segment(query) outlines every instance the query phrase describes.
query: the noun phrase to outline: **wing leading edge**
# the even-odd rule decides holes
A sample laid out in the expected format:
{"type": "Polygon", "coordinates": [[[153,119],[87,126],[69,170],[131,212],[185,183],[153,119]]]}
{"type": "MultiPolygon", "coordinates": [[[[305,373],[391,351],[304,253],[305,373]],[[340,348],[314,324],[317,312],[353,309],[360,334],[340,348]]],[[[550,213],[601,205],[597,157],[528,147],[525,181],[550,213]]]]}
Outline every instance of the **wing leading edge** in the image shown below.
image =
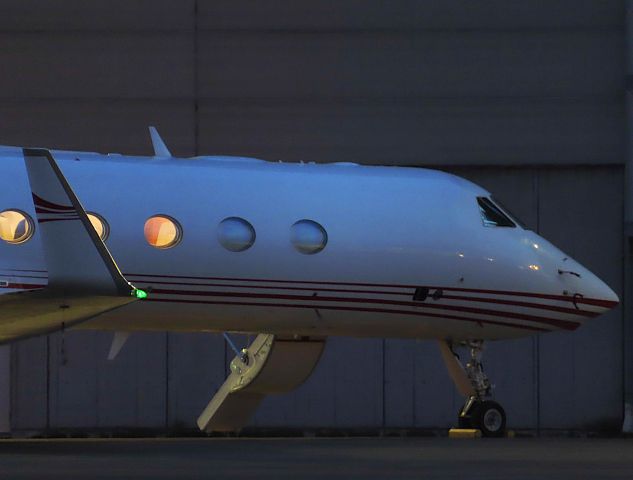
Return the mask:
{"type": "Polygon", "coordinates": [[[92,226],[84,209],[49,151],[44,149],[32,149],[24,148],[23,152],[34,204],[39,232],[49,277],[48,287],[39,290],[0,295],[0,343],[7,342],[60,330],[137,300],[137,289],[124,278],[107,248],[92,226]]]}

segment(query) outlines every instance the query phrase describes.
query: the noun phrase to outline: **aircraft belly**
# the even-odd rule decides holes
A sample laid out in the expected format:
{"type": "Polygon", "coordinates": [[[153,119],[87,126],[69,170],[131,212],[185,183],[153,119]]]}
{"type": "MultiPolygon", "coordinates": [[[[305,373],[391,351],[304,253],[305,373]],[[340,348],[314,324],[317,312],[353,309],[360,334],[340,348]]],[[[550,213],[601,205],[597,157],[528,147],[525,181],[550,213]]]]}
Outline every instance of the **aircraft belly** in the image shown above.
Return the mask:
{"type": "Polygon", "coordinates": [[[533,330],[503,325],[488,325],[470,322],[409,314],[392,314],[377,312],[347,311],[343,312],[301,307],[233,305],[209,305],[146,301],[132,304],[121,310],[105,313],[79,325],[77,329],[128,331],[215,332],[268,333],[279,335],[376,337],[429,339],[447,338],[456,339],[478,338],[487,339],[514,338],[534,334],[533,330]]]}

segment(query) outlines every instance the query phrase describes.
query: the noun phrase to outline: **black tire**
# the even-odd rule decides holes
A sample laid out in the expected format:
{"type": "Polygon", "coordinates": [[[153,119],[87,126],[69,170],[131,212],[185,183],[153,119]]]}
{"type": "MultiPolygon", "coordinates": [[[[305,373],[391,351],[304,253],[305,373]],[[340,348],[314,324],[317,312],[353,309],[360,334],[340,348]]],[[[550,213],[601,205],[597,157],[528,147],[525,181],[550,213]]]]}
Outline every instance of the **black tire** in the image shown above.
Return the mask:
{"type": "Polygon", "coordinates": [[[487,400],[478,403],[473,406],[471,413],[471,423],[473,428],[478,428],[484,437],[501,437],[505,436],[506,430],[506,415],[504,410],[498,402],[487,400]]]}

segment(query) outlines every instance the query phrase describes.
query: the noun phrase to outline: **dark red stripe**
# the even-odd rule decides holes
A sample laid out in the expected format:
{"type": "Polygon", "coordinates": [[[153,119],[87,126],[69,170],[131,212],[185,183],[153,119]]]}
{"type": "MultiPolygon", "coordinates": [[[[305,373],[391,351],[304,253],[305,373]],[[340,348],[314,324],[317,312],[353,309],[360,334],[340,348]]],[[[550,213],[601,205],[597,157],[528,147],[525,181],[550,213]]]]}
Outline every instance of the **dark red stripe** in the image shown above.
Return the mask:
{"type": "Polygon", "coordinates": [[[600,312],[596,312],[572,308],[562,307],[544,304],[501,299],[452,295],[443,294],[441,299],[446,299],[487,303],[515,306],[545,310],[569,314],[578,315],[590,318],[593,318],[600,315],[600,312]]]}
{"type": "MultiPolygon", "coordinates": [[[[207,301],[188,300],[178,299],[159,299],[150,296],[148,300],[156,302],[186,303],[197,304],[234,305],[297,308],[323,309],[327,310],[346,311],[367,312],[391,314],[396,314],[420,316],[467,321],[471,322],[491,324],[542,332],[550,331],[542,328],[484,319],[477,319],[465,317],[443,314],[437,314],[429,312],[421,312],[376,308],[367,308],[335,306],[292,304],[275,304],[256,302],[229,302],[207,301]]],[[[26,284],[18,283],[9,283],[5,288],[9,288],[29,290],[44,288],[45,285],[26,284]]],[[[315,299],[312,297],[304,297],[310,300],[315,299]]],[[[155,289],[152,293],[158,293],[155,289]]],[[[579,325],[575,325],[575,329],[579,325]]]]}
{"type": "MultiPolygon", "coordinates": [[[[424,304],[420,302],[401,302],[377,299],[360,299],[345,297],[339,297],[335,299],[331,297],[319,297],[319,300],[328,301],[341,301],[375,303],[380,303],[407,306],[433,308],[439,308],[474,313],[478,313],[522,319],[544,323],[544,319],[549,323],[554,321],[568,323],[576,327],[576,322],[567,322],[556,319],[548,319],[541,317],[511,312],[481,309],[467,307],[432,304],[424,304]]],[[[248,286],[229,284],[206,284],[179,282],[152,282],[152,284],[161,284],[199,286],[210,286],[232,288],[278,289],[298,291],[323,291],[343,293],[385,294],[411,297],[411,293],[342,289],[316,289],[293,287],[248,286]]],[[[531,303],[475,297],[471,297],[444,295],[443,299],[478,302],[526,307],[553,311],[570,314],[575,314],[587,317],[596,317],[599,313],[531,303]]],[[[270,295],[242,294],[233,294],[229,292],[216,292],[211,296],[237,296],[241,295],[257,298],[313,299],[313,297],[270,295]]],[[[202,295],[208,294],[210,292],[156,289],[154,293],[202,295]]],[[[556,325],[565,328],[569,325],[556,325]]],[[[33,279],[42,277],[29,277],[33,279]]]]}
{"type": "MultiPolygon", "coordinates": [[[[228,284],[218,283],[200,283],[184,282],[162,281],[146,281],[152,285],[166,285],[212,287],[221,287],[243,289],[303,291],[374,294],[398,296],[404,296],[412,299],[413,292],[396,292],[381,290],[339,289],[333,288],[311,287],[264,286],[260,285],[255,286],[249,285],[228,284]]],[[[592,318],[601,314],[600,313],[572,308],[561,307],[538,303],[523,302],[514,300],[505,300],[490,298],[450,295],[443,294],[442,299],[448,299],[505,305],[516,306],[576,315],[592,318]]]]}
{"type": "Polygon", "coordinates": [[[21,278],[30,278],[43,279],[47,279],[47,277],[37,276],[31,275],[17,274],[0,274],[0,277],[7,277],[12,278],[16,276],[20,277],[21,278]]]}
{"type": "Polygon", "coordinates": [[[41,224],[42,223],[54,222],[59,221],[66,221],[73,220],[71,221],[79,220],[78,216],[74,217],[62,218],[58,218],[50,219],[52,218],[42,219],[38,218],[38,222],[41,224]]]}
{"type": "MultiPolygon", "coordinates": [[[[408,315],[466,321],[481,324],[483,323],[539,332],[546,332],[551,331],[546,329],[527,325],[519,325],[512,323],[481,319],[464,317],[453,315],[439,314],[428,312],[413,312],[406,310],[398,310],[378,308],[342,307],[343,306],[319,305],[290,304],[251,302],[247,303],[241,302],[225,302],[202,300],[191,300],[177,299],[157,298],[150,296],[147,301],[158,302],[199,304],[216,305],[234,305],[264,307],[303,308],[322,310],[329,310],[378,313],[408,315]]],[[[37,285],[21,283],[10,283],[4,288],[17,288],[25,290],[32,290],[45,287],[45,285],[37,285]]]]}
{"type": "Polygon", "coordinates": [[[182,282],[164,281],[144,280],[140,280],[141,282],[145,282],[152,285],[158,284],[167,285],[190,286],[203,286],[222,287],[246,289],[246,288],[265,289],[280,290],[303,291],[320,291],[346,293],[359,293],[380,294],[401,296],[412,297],[413,292],[400,292],[375,290],[345,289],[310,287],[294,287],[280,286],[244,285],[220,283],[204,283],[182,282]]]}
{"type": "Polygon", "coordinates": [[[36,194],[32,193],[33,200],[35,205],[40,207],[44,207],[48,208],[61,210],[66,211],[75,211],[74,207],[70,206],[57,204],[53,202],[44,199],[40,197],[36,194]]]}
{"type": "Polygon", "coordinates": [[[8,283],[4,288],[10,288],[28,290],[43,288],[47,285],[26,284],[24,283],[8,283]]]}
{"type": "Polygon", "coordinates": [[[619,302],[597,299],[586,298],[584,297],[575,299],[571,296],[567,296],[546,294],[522,292],[507,292],[494,290],[476,289],[470,289],[447,287],[428,287],[431,288],[437,288],[447,291],[451,291],[471,293],[477,293],[492,294],[514,296],[522,296],[532,298],[538,298],[561,301],[580,304],[585,304],[610,308],[617,306],[619,302]]]}
{"type": "MultiPolygon", "coordinates": [[[[382,313],[422,316],[441,318],[498,325],[544,332],[549,330],[542,328],[484,319],[477,319],[452,315],[378,308],[366,308],[320,305],[284,304],[276,304],[253,302],[246,303],[242,302],[227,302],[174,299],[158,299],[154,297],[150,297],[149,301],[182,303],[232,305],[301,308],[382,313]]],[[[337,301],[353,303],[374,303],[404,306],[417,306],[458,311],[468,313],[479,313],[505,316],[508,312],[489,311],[476,309],[469,309],[444,305],[435,305],[419,304],[411,302],[392,302],[375,299],[361,299],[326,297],[296,296],[268,295],[245,294],[212,292],[191,292],[163,290],[153,290],[152,293],[198,295],[253,298],[268,299],[310,300],[329,301],[337,301]]],[[[539,317],[534,317],[539,319],[540,323],[555,325],[560,322],[568,325],[561,327],[569,330],[575,330],[580,324],[552,319],[543,319],[539,317]]],[[[10,283],[5,288],[31,290],[45,287],[45,285],[10,283]]],[[[506,315],[512,318],[521,318],[513,315],[506,315]]]]}
{"type": "Polygon", "coordinates": [[[242,302],[214,301],[175,299],[161,299],[150,296],[147,301],[156,302],[193,304],[229,305],[240,306],[259,306],[271,308],[295,308],[323,310],[347,311],[392,314],[420,316],[471,322],[479,324],[490,324],[503,326],[512,328],[528,330],[536,332],[548,332],[552,330],[542,328],[497,321],[477,319],[451,315],[435,314],[428,312],[413,312],[402,310],[337,306],[307,305],[301,304],[275,304],[256,302],[250,302],[246,303],[242,302]]]}
{"type": "Polygon", "coordinates": [[[194,296],[227,297],[284,300],[349,303],[360,303],[401,306],[471,313],[518,319],[555,326],[567,330],[573,330],[579,327],[579,323],[512,312],[448,305],[417,302],[409,302],[371,298],[333,297],[271,294],[207,291],[160,289],[153,289],[151,294],[187,295],[194,296]]]}
{"type": "MultiPolygon", "coordinates": [[[[227,281],[236,281],[256,283],[278,283],[316,285],[329,285],[352,286],[410,289],[415,289],[420,287],[420,285],[405,285],[397,284],[393,285],[385,284],[342,282],[329,282],[265,279],[250,279],[226,277],[202,277],[175,275],[124,273],[125,276],[132,277],[149,277],[183,279],[227,281]]],[[[479,293],[510,296],[522,296],[530,298],[537,298],[574,303],[574,297],[567,296],[525,292],[492,290],[488,289],[472,289],[449,287],[436,287],[427,287],[433,290],[438,290],[451,291],[469,293],[479,293]]],[[[599,299],[585,298],[577,298],[575,303],[611,308],[617,306],[619,302],[599,299]]],[[[560,308],[566,308],[564,307],[541,305],[545,307],[560,308]]],[[[38,272],[46,273],[46,271],[34,270],[38,272]]],[[[18,271],[33,271],[31,270],[15,270],[18,271]]],[[[509,302],[509,300],[503,300],[503,302],[509,302]]],[[[566,310],[570,313],[571,308],[566,310]]],[[[497,299],[489,299],[493,300],[502,301],[497,299]]]]}
{"type": "Polygon", "coordinates": [[[5,270],[12,271],[25,272],[44,273],[48,273],[47,270],[39,270],[21,269],[7,269],[5,270]]]}
{"type": "Polygon", "coordinates": [[[74,211],[67,212],[54,210],[50,210],[42,207],[36,207],[35,210],[36,213],[46,214],[65,215],[76,215],[76,212],[74,211]]]}
{"type": "MultiPolygon", "coordinates": [[[[411,289],[415,289],[423,286],[433,290],[455,291],[469,293],[479,293],[512,296],[522,296],[532,298],[539,298],[574,303],[573,297],[569,296],[524,292],[481,289],[472,289],[449,287],[418,285],[408,285],[396,284],[394,285],[384,284],[342,282],[330,282],[286,280],[232,278],[214,277],[203,277],[172,275],[146,274],[126,273],[124,275],[132,277],[147,277],[208,280],[233,281],[238,281],[256,283],[260,282],[275,283],[303,284],[310,285],[333,285],[373,287],[411,289]]],[[[598,299],[583,298],[575,299],[576,304],[586,304],[608,308],[612,308],[618,305],[618,302],[598,299]]]]}

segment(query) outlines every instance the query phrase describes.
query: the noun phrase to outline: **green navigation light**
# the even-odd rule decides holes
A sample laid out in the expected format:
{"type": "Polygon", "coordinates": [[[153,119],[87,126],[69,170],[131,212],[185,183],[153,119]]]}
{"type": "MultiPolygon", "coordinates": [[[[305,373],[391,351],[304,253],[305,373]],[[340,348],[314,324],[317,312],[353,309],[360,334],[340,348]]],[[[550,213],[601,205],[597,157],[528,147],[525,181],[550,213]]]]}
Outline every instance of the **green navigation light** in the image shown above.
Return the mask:
{"type": "Polygon", "coordinates": [[[148,297],[148,293],[145,291],[141,289],[134,289],[132,293],[132,295],[136,297],[138,299],[145,299],[148,297]]]}

